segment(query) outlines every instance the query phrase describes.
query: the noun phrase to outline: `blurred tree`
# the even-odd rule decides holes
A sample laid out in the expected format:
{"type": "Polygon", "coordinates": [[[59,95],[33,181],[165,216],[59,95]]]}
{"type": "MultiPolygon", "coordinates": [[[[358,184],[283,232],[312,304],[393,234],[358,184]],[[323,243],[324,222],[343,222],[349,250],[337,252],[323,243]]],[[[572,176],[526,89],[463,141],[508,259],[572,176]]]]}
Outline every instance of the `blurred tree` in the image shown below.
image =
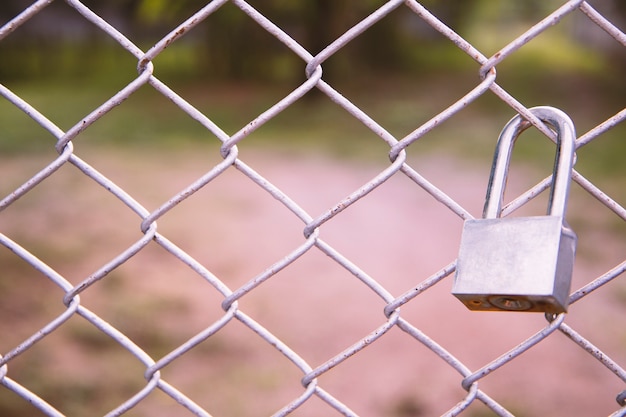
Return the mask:
{"type": "MultiPolygon", "coordinates": [[[[195,31],[203,33],[200,45],[202,74],[239,79],[272,79],[274,75],[272,61],[288,55],[298,59],[275,39],[258,27],[256,23],[228,2],[195,31]]],[[[313,54],[317,54],[354,25],[385,2],[381,0],[365,0],[357,2],[349,0],[304,0],[296,2],[284,0],[251,0],[250,4],[260,11],[313,54]]],[[[388,17],[379,22],[345,48],[338,57],[331,58],[324,65],[324,79],[344,78],[353,75],[354,68],[364,71],[374,71],[405,68],[409,63],[404,50],[411,32],[407,30],[406,20],[413,14],[406,8],[401,7],[388,17]]],[[[202,0],[181,0],[177,2],[162,0],[138,0],[134,13],[139,23],[147,30],[151,28],[173,26],[206,4],[202,0]]],[[[473,1],[464,2],[465,6],[460,7],[454,2],[450,0],[442,2],[433,2],[440,14],[454,17],[455,22],[463,20],[463,12],[473,1]]]]}
{"type": "MultiPolygon", "coordinates": [[[[287,77],[304,76],[295,69],[303,67],[301,60],[228,1],[204,22],[186,35],[181,42],[193,49],[194,61],[199,67],[193,71],[200,75],[223,78],[262,80],[283,80],[287,77]]],[[[424,45],[435,47],[425,49],[441,51],[436,42],[448,42],[406,7],[401,6],[354,40],[324,64],[324,78],[330,80],[353,77],[357,73],[388,71],[425,71],[423,61],[414,59],[424,45]]],[[[385,3],[385,0],[249,0],[250,4],[275,23],[313,54],[317,54],[354,25],[385,3]]],[[[207,4],[208,0],[83,0],[85,4],[143,47],[149,47],[179,23],[207,4]]],[[[24,39],[30,38],[32,43],[39,47],[37,54],[58,54],[60,48],[66,56],[70,49],[61,45],[71,43],[75,46],[81,41],[93,50],[102,39],[97,28],[78,16],[64,1],[54,1],[42,13],[16,32],[24,39]]],[[[539,0],[499,2],[495,3],[489,0],[423,0],[422,4],[454,30],[462,34],[466,27],[480,25],[481,13],[505,8],[515,11],[506,15],[516,19],[535,21],[561,4],[560,0],[545,1],[539,0]]],[[[617,23],[626,21],[626,2],[622,0],[597,0],[597,8],[617,23]]],[[[31,4],[33,0],[5,0],[0,3],[0,22],[6,22],[31,4]]],[[[19,58],[17,52],[24,52],[23,46],[17,46],[10,52],[2,41],[0,48],[5,57],[4,62],[19,58]]],[[[9,70],[0,63],[0,74],[9,70]]],[[[37,58],[38,62],[47,62],[50,57],[37,58]]],[[[38,63],[29,67],[34,70],[41,67],[38,63]]]]}

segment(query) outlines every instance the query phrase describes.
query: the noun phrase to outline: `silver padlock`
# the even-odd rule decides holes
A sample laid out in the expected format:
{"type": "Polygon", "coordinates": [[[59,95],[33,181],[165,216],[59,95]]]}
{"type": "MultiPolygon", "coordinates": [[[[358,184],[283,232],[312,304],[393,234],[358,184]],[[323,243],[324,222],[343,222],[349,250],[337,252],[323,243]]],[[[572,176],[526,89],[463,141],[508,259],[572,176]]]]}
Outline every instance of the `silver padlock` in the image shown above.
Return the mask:
{"type": "Polygon", "coordinates": [[[516,139],[531,124],[519,115],[510,120],[501,133],[496,147],[482,219],[465,220],[461,241],[452,293],[471,310],[497,310],[560,313],[567,311],[571,280],[573,270],[577,238],[565,220],[565,216],[575,151],[575,129],[572,121],[563,111],[549,107],[536,107],[529,110],[538,118],[547,124],[557,134],[557,147],[547,216],[501,218],[501,209],[511,154],[516,139]]]}

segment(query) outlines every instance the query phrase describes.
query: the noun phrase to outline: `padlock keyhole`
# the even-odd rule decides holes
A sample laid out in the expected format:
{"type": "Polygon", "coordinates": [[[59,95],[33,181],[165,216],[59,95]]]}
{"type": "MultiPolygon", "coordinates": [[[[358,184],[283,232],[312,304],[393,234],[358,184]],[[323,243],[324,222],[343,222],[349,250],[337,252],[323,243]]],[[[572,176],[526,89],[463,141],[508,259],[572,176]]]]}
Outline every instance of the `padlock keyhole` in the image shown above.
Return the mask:
{"type": "Polygon", "coordinates": [[[532,307],[532,303],[526,299],[507,296],[492,296],[494,297],[489,297],[488,301],[494,306],[498,308],[503,310],[516,311],[524,311],[528,310],[532,307]]]}

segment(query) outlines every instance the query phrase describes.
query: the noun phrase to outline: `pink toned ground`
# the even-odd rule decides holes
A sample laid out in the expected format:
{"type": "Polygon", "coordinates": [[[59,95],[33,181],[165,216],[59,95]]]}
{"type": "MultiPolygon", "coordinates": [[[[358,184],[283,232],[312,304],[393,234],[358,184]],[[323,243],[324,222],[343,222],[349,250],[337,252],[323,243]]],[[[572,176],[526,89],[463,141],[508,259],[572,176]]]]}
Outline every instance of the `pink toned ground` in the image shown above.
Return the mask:
{"type": "MultiPolygon", "coordinates": [[[[320,238],[384,286],[394,298],[400,296],[455,259],[463,221],[400,173],[321,227],[320,238]]],[[[192,255],[234,291],[305,242],[302,221],[233,167],[158,220],[158,232],[192,255]]],[[[282,340],[314,369],[385,324],[383,299],[315,247],[297,261],[238,301],[240,309],[282,340]]],[[[0,215],[1,231],[31,249],[75,285],[141,237],[139,217],[72,167],[66,166],[0,215]]],[[[157,359],[221,317],[221,296],[213,287],[153,242],[138,255],[81,294],[81,303],[123,331],[157,359]]],[[[216,416],[261,416],[273,413],[304,392],[301,371],[248,328],[234,320],[215,335],[162,370],[162,377],[216,416]]],[[[361,416],[440,416],[468,394],[461,387],[462,376],[413,337],[394,327],[385,336],[319,378],[318,385],[361,416]]],[[[606,416],[618,408],[614,397],[625,388],[619,378],[564,335],[558,332],[481,381],[479,388],[520,416],[606,416]]],[[[547,325],[541,314],[469,313],[451,294],[452,275],[402,307],[402,316],[473,370],[477,370],[547,325]]],[[[101,384],[119,400],[130,397],[142,383],[143,366],[76,317],[32,349],[45,357],[43,378],[93,386],[101,384]],[[88,349],[74,339],[95,339],[88,349]]],[[[292,198],[314,218],[368,181],[385,167],[378,162],[324,156],[252,150],[240,153],[240,158],[292,198]]],[[[220,161],[199,151],[139,153],[87,150],[83,158],[152,211],[220,161]]],[[[569,217],[580,237],[573,289],[578,288],[623,260],[624,238],[608,231],[607,210],[573,188],[569,217]]],[[[619,363],[625,364],[626,331],[621,324],[626,308],[624,283],[613,282],[572,306],[566,322],[619,363]]],[[[481,211],[488,166],[464,163],[451,156],[431,155],[410,162],[419,172],[477,216],[481,211]]],[[[50,286],[50,292],[38,295],[50,305],[39,314],[4,322],[1,330],[14,334],[1,348],[4,353],[60,311],[62,293],[50,286]]],[[[14,158],[2,162],[2,190],[7,193],[43,166],[43,160],[14,158]]],[[[132,415],[183,415],[180,406],[157,392],[138,405],[132,415]]],[[[299,416],[336,415],[333,410],[314,397],[292,415],[299,416]]],[[[27,369],[35,357],[26,352],[14,368],[27,369]]],[[[476,400],[467,415],[490,415],[476,400]]],[[[104,414],[112,405],[100,397],[96,414],[104,414]]],[[[519,192],[530,184],[512,179],[509,188],[519,192]]]]}

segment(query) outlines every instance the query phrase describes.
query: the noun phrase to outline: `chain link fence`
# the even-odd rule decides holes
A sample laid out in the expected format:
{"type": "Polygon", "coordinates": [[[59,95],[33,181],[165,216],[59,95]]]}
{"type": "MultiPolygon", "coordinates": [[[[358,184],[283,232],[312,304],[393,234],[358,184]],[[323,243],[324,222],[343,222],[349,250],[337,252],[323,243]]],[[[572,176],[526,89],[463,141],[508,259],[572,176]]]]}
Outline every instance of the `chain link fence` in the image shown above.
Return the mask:
{"type": "MultiPolygon", "coordinates": [[[[9,297],[17,287],[35,299],[3,315],[6,337],[0,337],[2,401],[16,401],[48,416],[75,415],[77,402],[96,409],[110,403],[100,398],[113,390],[121,401],[105,411],[106,415],[266,415],[270,406],[279,415],[531,415],[537,403],[552,404],[566,415],[590,402],[600,415],[626,416],[623,314],[623,304],[596,319],[608,294],[621,291],[615,284],[626,269],[622,241],[589,241],[596,235],[580,233],[580,263],[589,261],[584,248],[616,253],[608,263],[597,260],[592,273],[577,271],[568,314],[550,315],[468,312],[449,293],[456,265],[454,256],[423,276],[407,269],[400,272],[404,279],[394,282],[387,275],[404,256],[422,263],[424,245],[437,245],[432,235],[459,232],[463,220],[474,218],[473,209],[428,178],[428,167],[446,162],[411,161],[408,154],[420,139],[456,117],[480,97],[489,96],[518,113],[550,139],[555,135],[498,81],[498,67],[526,45],[533,43],[552,27],[574,17],[602,30],[615,47],[626,47],[626,36],[609,15],[601,15],[589,2],[569,0],[490,56],[479,50],[416,1],[396,0],[385,2],[315,55],[245,0],[213,0],[145,51],[107,21],[78,0],[66,0],[66,4],[137,60],[138,76],[65,131],[26,99],[1,84],[0,94],[55,138],[55,155],[42,163],[41,156],[34,158],[37,172],[0,197],[4,272],[0,286],[9,297]],[[393,134],[324,78],[324,63],[398,8],[405,8],[475,61],[476,81],[471,90],[401,138],[393,134]],[[227,3],[301,59],[307,79],[232,135],[155,75],[155,59],[171,44],[207,21],[227,3]],[[269,163],[245,157],[246,139],[315,88],[379,139],[390,162],[365,180],[351,181],[344,197],[318,211],[306,210],[307,199],[327,200],[284,184],[285,178],[270,181],[273,165],[294,163],[273,155],[269,163]],[[218,160],[199,175],[176,182],[177,191],[151,208],[118,174],[142,176],[140,162],[132,169],[96,169],[102,156],[82,159],[74,149],[95,122],[106,123],[108,115],[143,87],[159,92],[219,141],[218,160]],[[133,217],[131,242],[97,265],[85,279],[63,270],[61,253],[43,260],[37,245],[12,233],[19,227],[33,227],[56,208],[38,204],[25,224],[12,224],[11,210],[23,199],[51,185],[60,180],[62,196],[76,209],[73,216],[97,223],[113,236],[126,215],[133,217]],[[428,200],[456,226],[428,234],[403,224],[395,233],[415,235],[410,242],[423,241],[420,246],[405,248],[393,259],[380,259],[384,267],[369,274],[350,250],[333,246],[332,225],[340,220],[357,222],[356,230],[372,227],[381,246],[393,240],[371,224],[395,216],[388,205],[377,218],[359,216],[359,209],[381,193],[393,205],[398,191],[427,192],[428,200]],[[203,251],[187,249],[184,239],[162,226],[182,206],[221,189],[211,187],[237,172],[237,180],[226,186],[242,199],[258,192],[284,222],[297,222],[300,237],[280,242],[274,225],[260,239],[237,244],[218,269],[204,258],[238,236],[242,242],[257,233],[252,229],[219,226],[219,217],[232,209],[209,206],[202,215],[215,218],[210,231],[203,228],[206,218],[193,219],[203,251]],[[185,270],[186,280],[173,275],[158,282],[151,273],[131,277],[118,272],[140,257],[156,271],[173,263],[185,270]],[[62,180],[69,166],[77,169],[92,188],[106,191],[107,197],[73,194],[74,183],[62,180]],[[69,346],[53,342],[69,328],[97,352],[87,361],[69,346]],[[195,300],[210,310],[201,316],[174,315],[174,322],[155,313],[162,308],[184,309],[195,300]],[[90,380],[96,392],[89,392],[78,382],[54,398],[47,390],[75,374],[90,380]],[[322,276],[325,270],[306,260],[321,255],[322,264],[330,262],[340,270],[341,292],[322,276]],[[381,390],[405,393],[396,403],[373,408],[368,400],[381,390]],[[249,258],[274,243],[282,252],[271,262],[258,266],[249,258]],[[172,331],[171,341],[135,336],[142,325],[172,331]],[[104,197],[124,206],[97,219],[90,210],[104,197]],[[193,293],[169,308],[163,294],[177,293],[193,280],[193,293]],[[21,329],[10,326],[19,315],[36,315],[36,328],[21,329]],[[235,280],[229,270],[250,262],[258,271],[235,280]],[[17,277],[9,279],[7,273],[16,258],[26,264],[17,277]],[[239,377],[225,377],[227,363],[238,363],[239,377]],[[545,365],[531,355],[542,347],[549,359],[545,365]],[[423,409],[415,398],[433,400],[437,406],[423,409]],[[250,302],[258,292],[267,297],[261,307],[250,302]],[[145,299],[151,287],[162,285],[164,292],[145,299]],[[333,340],[328,330],[343,325],[338,332],[347,336],[333,340]],[[107,288],[105,301],[91,296],[100,288],[107,288]],[[306,329],[315,321],[324,331],[309,334],[306,329]],[[280,287],[306,276],[302,287],[280,287]],[[114,305],[128,313],[121,318],[110,314],[114,305]],[[47,372],[35,378],[27,377],[45,364],[47,372]],[[369,352],[379,352],[383,364],[374,364],[369,352]],[[109,349],[128,353],[122,358],[108,356],[109,349]],[[118,382],[121,374],[132,374],[131,382],[118,382]],[[60,363],[54,347],[70,359],[60,363]],[[346,385],[353,385],[358,394],[346,395],[346,385]],[[55,308],[38,304],[53,297],[55,308]],[[283,327],[300,329],[296,336],[283,331],[283,327]],[[455,315],[473,323],[469,327],[454,319],[455,315]],[[551,385],[542,384],[551,375],[558,375],[551,385]],[[172,329],[186,329],[186,325],[196,331],[175,333],[172,329]],[[174,371],[185,362],[191,371],[174,371]],[[498,324],[480,329],[489,319],[498,324]],[[347,313],[347,325],[337,317],[347,313]],[[562,387],[560,397],[550,390],[562,387]],[[401,366],[390,365],[396,356],[401,366]]],[[[612,216],[611,228],[619,228],[626,217],[626,208],[575,169],[572,178],[575,197],[586,203],[571,205],[571,214],[588,215],[589,205],[612,216]]],[[[577,136],[576,149],[600,140],[626,117],[624,108],[577,136]]],[[[52,0],[39,0],[0,28],[0,43],[46,9],[52,0]]],[[[551,187],[550,175],[506,204],[502,214],[511,214],[551,187]]],[[[165,159],[148,187],[168,189],[173,161],[165,159]]],[[[79,233],[77,245],[97,252],[101,242],[79,233]]],[[[243,218],[264,218],[265,209],[244,212],[243,218]]],[[[64,225],[39,238],[55,242],[64,225]]],[[[419,203],[411,206],[415,217],[428,220],[419,203]]],[[[383,257],[382,252],[371,248],[363,258],[383,257]]],[[[294,176],[307,167],[296,163],[290,167],[294,176]]],[[[456,253],[458,240],[451,239],[447,251],[456,253]]],[[[338,178],[325,178],[329,194],[338,178]]],[[[2,163],[11,169],[9,156],[2,163]]]]}

